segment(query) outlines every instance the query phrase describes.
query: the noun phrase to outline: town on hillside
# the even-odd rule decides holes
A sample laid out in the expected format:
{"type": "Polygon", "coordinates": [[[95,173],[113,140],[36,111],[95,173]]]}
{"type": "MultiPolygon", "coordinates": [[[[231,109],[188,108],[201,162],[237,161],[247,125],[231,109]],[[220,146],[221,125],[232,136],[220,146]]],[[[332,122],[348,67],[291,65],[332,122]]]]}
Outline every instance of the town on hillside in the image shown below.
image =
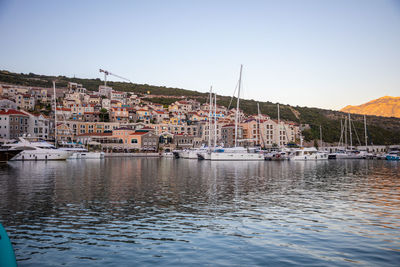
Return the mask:
{"type": "MultiPolygon", "coordinates": [[[[80,84],[70,82],[66,88],[43,88],[5,84],[0,84],[0,135],[3,143],[23,137],[35,138],[50,141],[56,141],[59,145],[71,143],[98,146],[104,151],[156,151],[168,149],[195,148],[207,144],[210,134],[216,137],[216,143],[225,147],[233,147],[235,138],[235,118],[236,110],[217,105],[210,113],[210,105],[206,103],[202,104],[194,99],[183,99],[175,102],[170,105],[163,105],[147,101],[152,97],[113,90],[110,86],[100,85],[97,92],[87,90],[80,84]]],[[[240,122],[237,131],[239,144],[243,146],[257,146],[268,148],[286,145],[298,141],[300,133],[299,126],[292,122],[272,120],[267,114],[249,115],[239,112],[240,122]]]]}

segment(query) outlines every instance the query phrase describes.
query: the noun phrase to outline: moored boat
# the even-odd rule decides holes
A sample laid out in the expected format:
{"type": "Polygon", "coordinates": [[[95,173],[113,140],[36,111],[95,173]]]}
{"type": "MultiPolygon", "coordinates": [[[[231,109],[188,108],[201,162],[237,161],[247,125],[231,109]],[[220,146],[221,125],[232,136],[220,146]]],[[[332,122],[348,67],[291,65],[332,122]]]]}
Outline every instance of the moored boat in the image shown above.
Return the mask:
{"type": "Polygon", "coordinates": [[[328,154],[324,152],[319,152],[316,148],[312,147],[310,148],[303,148],[295,150],[294,155],[291,159],[292,160],[299,160],[297,161],[304,160],[327,160],[328,158],[328,154]]]}
{"type": "Polygon", "coordinates": [[[388,153],[385,158],[387,159],[385,160],[395,161],[399,161],[400,159],[400,151],[392,151],[388,153]]]}
{"type": "Polygon", "coordinates": [[[20,137],[18,142],[4,144],[3,147],[7,147],[10,150],[16,150],[21,151],[10,160],[65,160],[72,155],[72,152],[66,151],[59,149],[48,143],[43,141],[36,142],[32,142],[20,137]]]}

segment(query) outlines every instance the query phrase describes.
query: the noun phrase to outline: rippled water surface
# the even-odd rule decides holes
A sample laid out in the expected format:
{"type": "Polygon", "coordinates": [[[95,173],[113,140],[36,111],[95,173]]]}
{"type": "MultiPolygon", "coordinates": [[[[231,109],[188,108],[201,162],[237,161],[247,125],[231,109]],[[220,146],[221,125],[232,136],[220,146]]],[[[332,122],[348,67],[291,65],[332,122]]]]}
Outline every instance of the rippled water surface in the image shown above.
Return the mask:
{"type": "Polygon", "coordinates": [[[96,161],[37,162],[13,162],[0,166],[0,220],[9,233],[20,266],[89,265],[144,266],[149,265],[166,266],[227,265],[231,266],[266,265],[274,266],[279,265],[351,266],[356,265],[385,266],[400,266],[400,163],[383,161],[270,162],[221,162],[163,159],[135,159],[127,158],[96,161]]]}

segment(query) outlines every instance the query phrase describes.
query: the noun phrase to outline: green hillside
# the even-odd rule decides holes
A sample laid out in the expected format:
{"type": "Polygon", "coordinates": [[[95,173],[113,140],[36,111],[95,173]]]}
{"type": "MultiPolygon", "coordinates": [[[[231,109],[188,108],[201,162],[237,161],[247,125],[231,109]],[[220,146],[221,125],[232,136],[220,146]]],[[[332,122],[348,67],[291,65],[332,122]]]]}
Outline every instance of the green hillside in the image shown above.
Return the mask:
{"type": "MultiPolygon", "coordinates": [[[[323,109],[285,105],[280,104],[280,113],[281,119],[291,121],[302,124],[309,124],[311,128],[302,132],[307,142],[319,138],[319,127],[322,126],[323,136],[324,141],[333,143],[338,141],[340,134],[340,120],[345,118],[346,114],[342,112],[323,109]]],[[[68,82],[76,82],[81,84],[90,91],[98,90],[98,86],[104,83],[99,79],[93,79],[71,78],[63,76],[57,76],[57,77],[33,74],[13,73],[6,71],[0,71],[0,82],[14,84],[30,86],[48,87],[52,87],[52,81],[56,80],[57,87],[66,87],[68,82]]],[[[168,104],[182,96],[195,99],[201,102],[207,101],[208,94],[190,90],[143,84],[138,84],[122,82],[108,82],[115,90],[131,92],[138,94],[144,94],[148,91],[156,95],[162,95],[177,96],[175,99],[159,98],[147,99],[157,103],[168,104]]],[[[374,116],[367,116],[368,132],[369,141],[375,144],[387,145],[388,144],[400,144],[400,119],[374,116]]],[[[260,102],[260,109],[261,113],[269,115],[272,119],[277,119],[277,104],[269,102],[260,102]]],[[[364,144],[364,135],[363,116],[352,114],[351,116],[360,140],[364,144]]],[[[247,100],[245,99],[241,101],[241,107],[246,114],[257,114],[257,102],[254,100],[247,100]]],[[[218,104],[228,107],[231,97],[229,96],[218,96],[218,104]]],[[[353,143],[357,144],[357,136],[353,133],[353,143]]],[[[236,99],[233,100],[232,106],[236,106],[236,99]]]]}

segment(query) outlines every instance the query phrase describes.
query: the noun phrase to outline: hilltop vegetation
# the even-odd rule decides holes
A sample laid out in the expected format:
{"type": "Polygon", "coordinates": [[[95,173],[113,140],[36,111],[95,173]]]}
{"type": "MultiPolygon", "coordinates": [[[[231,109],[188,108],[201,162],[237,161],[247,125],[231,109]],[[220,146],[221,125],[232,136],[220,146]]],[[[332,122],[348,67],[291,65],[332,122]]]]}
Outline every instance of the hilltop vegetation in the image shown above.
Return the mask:
{"type": "MultiPolygon", "coordinates": [[[[319,127],[322,126],[323,138],[325,142],[333,143],[338,141],[340,136],[340,120],[345,118],[346,114],[342,112],[315,108],[303,107],[286,105],[280,104],[280,113],[281,119],[295,122],[299,124],[308,124],[310,128],[302,131],[306,141],[311,141],[319,138],[319,127]]],[[[52,87],[52,81],[56,80],[57,87],[66,87],[68,82],[74,82],[79,83],[89,90],[93,91],[98,90],[98,86],[104,83],[99,79],[93,79],[73,78],[62,76],[51,76],[39,75],[31,73],[27,74],[19,74],[6,71],[0,71],[0,82],[27,86],[52,87]]],[[[131,92],[137,94],[145,94],[149,91],[154,95],[159,95],[176,96],[173,98],[166,98],[158,97],[145,99],[160,104],[167,105],[183,97],[195,99],[202,103],[206,102],[208,95],[205,93],[183,89],[143,84],[138,84],[122,82],[108,82],[115,90],[131,92]]],[[[384,145],[400,143],[400,119],[398,118],[371,116],[367,116],[368,132],[369,143],[384,145]]],[[[261,114],[267,114],[273,119],[277,119],[277,104],[269,102],[259,102],[261,114]]],[[[364,145],[364,135],[363,116],[353,114],[352,119],[360,140],[364,145]]],[[[242,110],[247,114],[257,114],[257,102],[254,100],[244,100],[240,101],[242,110]]],[[[231,96],[218,96],[218,104],[228,107],[231,99],[231,96]]],[[[357,143],[357,138],[355,134],[353,136],[353,143],[357,143]]],[[[236,99],[233,99],[231,107],[236,106],[236,99]]]]}

